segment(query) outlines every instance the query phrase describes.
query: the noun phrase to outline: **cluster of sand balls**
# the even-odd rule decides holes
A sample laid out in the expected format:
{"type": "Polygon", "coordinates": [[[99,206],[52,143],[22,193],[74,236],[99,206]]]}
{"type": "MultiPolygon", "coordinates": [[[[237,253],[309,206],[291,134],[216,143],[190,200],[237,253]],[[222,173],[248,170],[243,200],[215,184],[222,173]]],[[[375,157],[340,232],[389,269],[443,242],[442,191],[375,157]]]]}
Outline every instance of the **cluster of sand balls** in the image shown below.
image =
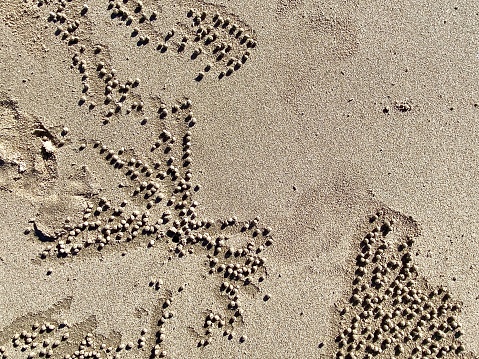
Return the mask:
{"type": "MultiPolygon", "coordinates": [[[[259,226],[259,217],[242,223],[235,217],[215,220],[199,217],[197,210],[199,205],[193,194],[200,189],[192,181],[192,128],[196,122],[192,109],[191,99],[184,99],[169,107],[160,105],[157,112],[165,114],[162,119],[164,126],[171,125],[159,131],[158,139],[153,142],[150,151],[158,161],[152,164],[135,157],[127,157],[123,148],[115,151],[96,141],[80,145],[80,151],[91,151],[92,156],[99,156],[115,171],[121,171],[124,179],[124,198],[116,199],[115,203],[104,197],[91,198],[85,205],[80,223],[73,223],[69,218],[65,221],[62,232],[41,252],[41,258],[72,257],[89,248],[101,250],[107,246],[121,247],[130,244],[144,243],[150,249],[166,249],[170,254],[169,259],[191,255],[205,255],[208,260],[208,273],[218,277],[218,289],[224,300],[224,312],[220,316],[221,320],[213,322],[217,327],[223,329],[223,335],[231,339],[235,334],[234,327],[243,321],[244,310],[241,301],[241,289],[258,282],[265,273],[263,251],[272,244],[271,228],[259,226]],[[232,239],[243,244],[236,247],[230,244],[232,239]]],[[[213,332],[212,325],[205,329],[202,345],[207,345],[213,332]]],[[[162,284],[161,279],[149,284],[159,290],[162,284]]]]}
{"type": "Polygon", "coordinates": [[[65,13],[66,5],[66,1],[60,1],[57,6],[56,11],[51,11],[48,16],[48,21],[52,22],[57,24],[54,34],[58,36],[69,45],[74,45],[79,43],[79,37],[75,35],[80,26],[80,22],[78,19],[74,20],[69,18],[65,13]]]}
{"type": "MultiPolygon", "coordinates": [[[[49,12],[47,19],[50,22],[56,25],[54,34],[61,38],[68,46],[74,52],[71,58],[71,67],[77,69],[81,75],[82,89],[83,94],[79,100],[79,104],[82,105],[87,101],[87,96],[92,92],[91,83],[92,79],[90,69],[91,65],[87,59],[87,50],[89,50],[86,45],[82,43],[82,38],[85,34],[81,30],[81,25],[82,23],[81,14],[86,14],[85,7],[78,11],[78,18],[74,18],[70,12],[65,1],[60,1],[55,11],[49,12]]],[[[89,106],[92,108],[96,105],[92,101],[89,106]]]]}
{"type": "MultiPolygon", "coordinates": [[[[147,7],[143,5],[143,1],[135,1],[129,0],[125,1],[109,0],[107,8],[110,12],[111,18],[123,22],[126,26],[141,25],[150,25],[147,29],[151,30],[151,23],[159,19],[157,11],[148,11],[147,7]]],[[[138,39],[137,44],[140,46],[148,44],[150,39],[148,35],[142,33],[138,27],[135,27],[132,32],[131,36],[138,39]]]]}
{"type": "Polygon", "coordinates": [[[64,341],[68,340],[69,334],[67,330],[68,326],[65,324],[59,325],[56,323],[46,322],[41,324],[35,322],[28,330],[24,330],[13,335],[9,344],[10,348],[5,345],[0,347],[0,351],[2,354],[1,358],[10,358],[10,355],[19,351],[25,353],[27,358],[33,358],[37,356],[51,357],[54,353],[55,349],[59,347],[64,341]]]}
{"type": "MultiPolygon", "coordinates": [[[[97,341],[92,333],[87,333],[83,340],[79,343],[76,349],[70,354],[66,354],[62,357],[65,359],[81,359],[85,358],[102,359],[102,358],[109,359],[118,359],[122,357],[122,353],[126,352],[127,353],[131,351],[140,347],[140,344],[137,345],[132,342],[125,343],[121,343],[115,346],[109,346],[105,343],[100,343],[97,341]]],[[[140,343],[140,339],[138,339],[138,343],[140,343]]]]}
{"type": "Polygon", "coordinates": [[[439,358],[456,357],[465,350],[459,339],[462,334],[457,316],[460,311],[460,305],[452,300],[446,287],[431,289],[423,278],[419,277],[416,267],[412,261],[412,248],[417,231],[416,225],[413,220],[387,210],[382,210],[370,218],[366,235],[362,238],[356,259],[352,293],[348,303],[341,312],[341,330],[336,339],[338,346],[335,358],[391,358],[395,357],[408,358],[439,358]]]}
{"type": "MultiPolygon", "coordinates": [[[[124,148],[112,149],[97,141],[84,141],[77,149],[85,155],[98,157],[115,171],[121,171],[124,181],[119,185],[125,197],[112,200],[101,196],[88,199],[79,222],[67,218],[61,231],[57,232],[39,256],[44,259],[73,257],[85,251],[102,250],[106,247],[119,248],[142,243],[151,249],[168,249],[169,258],[201,254],[208,259],[207,271],[218,278],[218,290],[224,301],[224,312],[211,313],[205,318],[204,329],[198,346],[208,345],[215,331],[230,339],[235,338],[235,327],[243,321],[244,311],[240,293],[255,286],[266,274],[262,252],[273,243],[270,228],[259,226],[259,217],[243,223],[235,217],[215,220],[199,217],[194,194],[200,187],[192,182],[192,129],[197,121],[193,112],[191,100],[186,98],[170,106],[160,102],[157,108],[149,108],[134,91],[140,84],[140,79],[120,80],[116,70],[112,67],[108,50],[100,45],[93,45],[87,31],[80,31],[92,25],[88,20],[89,6],[69,1],[58,1],[58,8],[48,14],[48,21],[56,25],[55,33],[67,43],[72,56],[71,67],[80,73],[82,84],[79,106],[88,103],[89,110],[99,110],[104,124],[131,114],[139,116],[143,125],[149,121],[143,113],[154,113],[160,128],[151,145],[149,159],[128,155],[124,148]],[[241,245],[231,246],[232,239],[237,243],[239,237],[241,245]]],[[[154,28],[158,14],[148,10],[140,0],[109,0],[107,6],[110,17],[133,27],[131,36],[142,48],[154,43],[161,54],[172,48],[179,53],[186,53],[191,50],[191,60],[206,60],[206,65],[196,79],[200,80],[217,64],[226,69],[219,72],[219,77],[228,76],[240,69],[250,56],[250,50],[256,46],[252,30],[233,15],[223,17],[213,5],[201,4],[201,10],[191,9],[186,13],[191,23],[182,25],[163,34],[154,28]]],[[[173,315],[165,309],[170,306],[173,298],[169,296],[162,302],[156,332],[156,339],[151,348],[151,357],[165,357],[163,324],[173,315]]],[[[146,328],[138,342],[138,348],[143,348],[152,342],[146,338],[146,328]]],[[[161,279],[150,280],[149,285],[158,292],[163,284],[161,279]]],[[[115,352],[133,347],[124,345],[115,352]]],[[[247,337],[241,336],[239,342],[244,342],[247,337]]]]}
{"type": "Polygon", "coordinates": [[[33,358],[55,358],[72,359],[95,358],[95,359],[108,358],[112,359],[120,358],[123,351],[130,351],[136,348],[140,348],[140,345],[136,346],[133,342],[119,344],[114,346],[103,342],[99,343],[92,333],[86,333],[83,337],[79,336],[78,329],[69,325],[66,321],[59,323],[55,321],[47,321],[38,323],[32,315],[33,324],[31,324],[23,330],[15,332],[11,337],[7,343],[0,345],[0,358],[4,359],[8,359],[21,357],[30,359],[33,358]]]}
{"type": "Polygon", "coordinates": [[[104,123],[108,123],[111,117],[141,111],[143,106],[140,95],[132,94],[132,90],[140,84],[140,79],[127,79],[123,82],[118,78],[116,69],[112,68],[110,64],[110,56],[107,50],[101,45],[93,45],[85,31],[75,36],[82,23],[88,20],[85,17],[88,7],[81,7],[77,4],[60,2],[55,11],[51,11],[48,16],[48,21],[56,25],[55,35],[60,36],[68,45],[69,50],[73,54],[71,58],[71,67],[77,69],[81,79],[81,96],[78,103],[81,107],[87,103],[90,111],[99,106],[102,112],[104,123]]]}
{"type": "Polygon", "coordinates": [[[136,41],[138,46],[143,46],[152,43],[160,53],[164,53],[171,49],[179,53],[187,52],[187,49],[191,49],[190,58],[194,60],[201,56],[207,59],[206,65],[197,75],[196,80],[201,81],[212,68],[214,63],[220,63],[222,68],[227,68],[219,72],[219,77],[229,76],[235,71],[239,70],[248,59],[250,55],[250,50],[256,46],[256,41],[253,37],[253,31],[233,15],[224,17],[211,6],[203,5],[203,9],[189,9],[186,16],[193,21],[190,25],[182,25],[178,30],[174,28],[162,33],[158,36],[153,23],[158,19],[158,14],[153,11],[148,11],[141,1],[122,1],[116,0],[109,3],[108,7],[111,17],[122,22],[127,26],[135,26],[132,31],[131,38],[136,41]]]}
{"type": "MultiPolygon", "coordinates": [[[[235,335],[235,327],[243,322],[244,312],[241,295],[243,291],[254,285],[258,285],[265,274],[265,258],[261,256],[266,247],[272,245],[271,229],[258,227],[259,218],[246,222],[240,223],[233,217],[215,224],[216,227],[201,235],[200,241],[207,254],[210,268],[209,273],[218,277],[219,290],[225,304],[224,313],[209,313],[205,319],[204,338],[200,341],[200,345],[208,344],[208,340],[213,334],[214,327],[221,330],[223,335],[231,340],[235,335]],[[238,247],[229,244],[230,240],[238,238],[238,236],[245,240],[245,245],[238,247]],[[217,233],[212,235],[209,233],[217,233]]],[[[241,337],[240,342],[245,341],[245,337],[241,337]]]]}
{"type": "Polygon", "coordinates": [[[229,76],[242,67],[251,55],[250,50],[256,47],[256,40],[254,40],[252,30],[238,20],[230,17],[224,17],[219,12],[212,9],[199,10],[195,9],[190,9],[186,15],[192,20],[192,33],[194,48],[191,58],[194,59],[201,55],[205,57],[209,61],[203,70],[198,75],[196,79],[198,81],[202,80],[206,73],[210,71],[213,62],[220,64],[223,69],[219,73],[219,78],[229,76]]]}
{"type": "MultiPolygon", "coordinates": [[[[124,22],[128,26],[134,26],[131,38],[137,40],[139,45],[146,45],[151,42],[156,44],[156,48],[161,54],[172,48],[179,53],[189,53],[192,60],[200,59],[203,68],[196,76],[197,81],[202,80],[215,66],[220,69],[217,74],[220,78],[231,75],[242,67],[251,55],[251,51],[256,45],[253,30],[232,14],[223,17],[213,5],[202,4],[200,9],[188,9],[187,14],[191,24],[181,24],[178,29],[171,29],[163,33],[154,27],[159,14],[154,11],[149,11],[141,1],[108,1],[110,17],[124,22]]],[[[111,64],[111,57],[107,48],[99,44],[92,44],[89,28],[94,25],[89,20],[89,7],[80,3],[68,1],[60,1],[51,4],[47,20],[55,25],[55,34],[65,42],[71,55],[71,67],[78,70],[81,80],[81,95],[78,102],[80,106],[84,105],[91,111],[96,108],[101,112],[103,124],[108,124],[114,117],[119,118],[123,115],[135,114],[142,117],[144,104],[140,95],[133,90],[140,84],[140,79],[120,79],[111,64]]],[[[148,118],[141,118],[142,124],[147,122],[148,118]]],[[[166,113],[160,113],[160,117],[166,113]]]]}
{"type": "MultiPolygon", "coordinates": [[[[68,256],[77,254],[83,249],[94,244],[100,249],[109,244],[125,242],[129,242],[141,235],[149,238],[149,244],[152,248],[155,242],[181,235],[189,236],[192,232],[213,225],[213,220],[198,220],[196,210],[198,203],[193,200],[193,194],[200,188],[193,185],[190,167],[192,162],[192,134],[189,129],[197,122],[191,111],[191,101],[187,99],[171,107],[171,121],[185,130],[179,141],[169,130],[163,129],[151,147],[151,153],[159,153],[155,156],[158,160],[153,165],[134,157],[126,158],[123,149],[114,151],[97,142],[80,145],[82,152],[90,149],[100,156],[116,170],[122,171],[125,179],[129,183],[130,192],[125,194],[125,198],[114,206],[106,199],[101,197],[87,203],[80,223],[73,224],[68,221],[64,224],[64,231],[58,236],[56,246],[48,245],[42,254],[44,258],[50,255],[68,256]]],[[[175,251],[182,255],[187,254],[178,242],[175,251]]],[[[160,106],[159,113],[168,113],[167,109],[160,106]]]]}
{"type": "MultiPolygon", "coordinates": [[[[79,105],[83,105],[87,101],[88,97],[93,95],[95,91],[92,86],[95,79],[92,75],[92,63],[88,60],[87,53],[93,49],[85,45],[83,38],[85,34],[79,30],[83,20],[80,16],[86,14],[85,7],[77,11],[77,18],[75,18],[74,11],[70,10],[66,1],[60,1],[56,9],[48,14],[47,20],[56,25],[55,30],[55,35],[61,38],[67,44],[69,49],[74,52],[71,58],[71,67],[76,68],[81,76],[82,90],[82,95],[79,100],[79,105]]],[[[92,100],[89,105],[92,110],[97,104],[92,100]]],[[[96,46],[95,50],[97,51],[101,48],[96,46]]],[[[73,4],[67,3],[71,6],[73,4]]]]}

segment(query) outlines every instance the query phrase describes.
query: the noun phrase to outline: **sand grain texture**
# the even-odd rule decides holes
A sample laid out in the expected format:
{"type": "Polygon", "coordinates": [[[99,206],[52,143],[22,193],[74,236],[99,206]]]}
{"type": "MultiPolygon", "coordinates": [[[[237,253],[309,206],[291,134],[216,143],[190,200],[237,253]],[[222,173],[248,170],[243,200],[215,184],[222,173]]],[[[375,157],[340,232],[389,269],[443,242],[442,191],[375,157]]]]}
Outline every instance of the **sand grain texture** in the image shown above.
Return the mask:
{"type": "Polygon", "coordinates": [[[0,3],[0,358],[478,358],[479,271],[477,156],[479,9],[472,3],[438,1],[428,6],[407,0],[394,3],[346,1],[274,0],[269,1],[9,0],[0,3]]]}

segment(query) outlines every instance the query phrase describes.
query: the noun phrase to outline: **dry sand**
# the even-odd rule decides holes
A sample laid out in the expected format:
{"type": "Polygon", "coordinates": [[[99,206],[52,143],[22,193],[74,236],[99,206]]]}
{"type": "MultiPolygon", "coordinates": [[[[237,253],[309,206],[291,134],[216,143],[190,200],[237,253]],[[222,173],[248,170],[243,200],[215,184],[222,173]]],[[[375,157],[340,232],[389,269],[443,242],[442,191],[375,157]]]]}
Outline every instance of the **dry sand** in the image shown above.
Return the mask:
{"type": "Polygon", "coordinates": [[[0,358],[477,358],[479,353],[479,238],[478,126],[479,112],[479,9],[475,2],[438,0],[428,5],[418,1],[383,2],[287,0],[253,1],[63,0],[1,0],[0,9],[0,358]]]}

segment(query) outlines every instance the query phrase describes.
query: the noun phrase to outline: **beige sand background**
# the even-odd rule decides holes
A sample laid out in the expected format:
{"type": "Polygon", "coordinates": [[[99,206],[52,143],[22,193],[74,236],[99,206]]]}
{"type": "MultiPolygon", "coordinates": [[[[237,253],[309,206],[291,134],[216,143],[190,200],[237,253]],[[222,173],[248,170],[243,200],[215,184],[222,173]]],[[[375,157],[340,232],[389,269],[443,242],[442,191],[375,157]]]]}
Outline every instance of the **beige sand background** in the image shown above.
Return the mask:
{"type": "MultiPolygon", "coordinates": [[[[102,126],[100,119],[77,104],[82,92],[77,70],[71,68],[71,55],[46,19],[52,0],[37,8],[37,2],[9,0],[0,3],[0,65],[2,101],[15,100],[15,109],[2,116],[0,139],[14,148],[0,148],[3,161],[15,151],[25,157],[39,151],[41,141],[26,145],[31,132],[27,126],[36,121],[58,134],[65,125],[70,129],[69,142],[56,155],[55,169],[40,168],[36,174],[21,175],[12,164],[0,166],[0,329],[14,333],[27,313],[41,313],[68,297],[71,301],[52,317],[74,323],[86,322],[98,335],[121,338],[122,342],[136,341],[140,330],[150,321],[159,294],[147,286],[150,277],[162,278],[171,292],[185,284],[185,290],[174,295],[175,322],[169,327],[168,356],[180,358],[334,358],[339,312],[335,305],[350,295],[353,272],[351,261],[356,254],[364,223],[379,208],[390,208],[416,220],[421,229],[413,251],[418,271],[432,286],[445,285],[463,306],[459,319],[464,333],[462,341],[467,351],[478,354],[479,307],[478,168],[479,7],[468,1],[436,1],[428,6],[418,1],[256,1],[212,1],[221,11],[223,7],[252,27],[258,44],[241,70],[222,80],[208,75],[200,83],[193,80],[201,67],[188,57],[161,56],[130,41],[130,29],[109,18],[105,2],[88,0],[92,42],[108,46],[112,64],[123,77],[141,78],[144,94],[160,94],[166,103],[187,95],[194,104],[198,122],[193,131],[193,182],[202,186],[195,198],[199,203],[198,212],[209,218],[237,217],[241,221],[260,216],[262,223],[273,228],[275,243],[264,252],[268,277],[244,303],[244,322],[233,341],[218,334],[207,347],[198,348],[190,327],[200,328],[206,310],[218,306],[214,277],[208,276],[204,257],[193,256],[163,264],[168,254],[140,246],[121,251],[90,252],[69,260],[38,260],[43,244],[32,235],[23,234],[32,217],[47,224],[80,215],[88,193],[122,179],[107,177],[95,163],[88,163],[90,174],[82,173],[81,166],[89,160],[77,150],[80,144],[91,139],[108,140],[112,148],[144,147],[150,140],[141,124],[102,126]],[[21,119],[7,121],[17,110],[21,119]],[[248,335],[244,344],[239,342],[240,335],[248,335]],[[266,292],[272,299],[263,302],[266,292]]],[[[189,6],[204,7],[201,2],[144,1],[145,6],[157,7],[165,31],[184,18],[189,6]]],[[[139,352],[130,352],[122,357],[141,357],[139,352]]],[[[12,357],[27,357],[20,351],[12,357]]],[[[40,160],[29,158],[26,165],[40,160]]]]}

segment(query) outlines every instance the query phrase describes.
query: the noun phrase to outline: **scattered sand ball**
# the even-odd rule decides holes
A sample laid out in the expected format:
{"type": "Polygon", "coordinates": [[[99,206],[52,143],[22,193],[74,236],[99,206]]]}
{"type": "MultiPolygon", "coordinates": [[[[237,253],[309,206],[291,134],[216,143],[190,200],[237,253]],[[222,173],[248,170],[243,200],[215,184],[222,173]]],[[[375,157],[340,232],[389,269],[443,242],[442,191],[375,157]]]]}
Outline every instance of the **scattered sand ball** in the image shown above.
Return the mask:
{"type": "Polygon", "coordinates": [[[53,143],[49,140],[44,142],[43,143],[42,147],[44,152],[48,155],[53,155],[55,151],[55,145],[54,147],[53,143]]]}
{"type": "MultiPolygon", "coordinates": [[[[88,357],[97,358],[102,357],[106,353],[111,352],[106,344],[102,343],[90,332],[91,326],[95,327],[95,323],[88,321],[75,324],[72,329],[64,322],[58,324],[53,317],[57,317],[66,310],[69,310],[72,300],[71,298],[66,298],[45,311],[35,314],[31,314],[18,318],[8,327],[2,329],[4,343],[0,343],[0,358],[8,358],[25,357],[36,358],[41,357],[76,358],[88,357]]],[[[134,349],[133,343],[124,344],[126,348],[134,349]]],[[[113,340],[106,338],[101,338],[111,344],[113,340]]]]}
{"type": "Polygon", "coordinates": [[[18,162],[18,173],[22,174],[27,171],[27,166],[26,162],[22,161],[18,161],[17,164],[18,162]]]}

